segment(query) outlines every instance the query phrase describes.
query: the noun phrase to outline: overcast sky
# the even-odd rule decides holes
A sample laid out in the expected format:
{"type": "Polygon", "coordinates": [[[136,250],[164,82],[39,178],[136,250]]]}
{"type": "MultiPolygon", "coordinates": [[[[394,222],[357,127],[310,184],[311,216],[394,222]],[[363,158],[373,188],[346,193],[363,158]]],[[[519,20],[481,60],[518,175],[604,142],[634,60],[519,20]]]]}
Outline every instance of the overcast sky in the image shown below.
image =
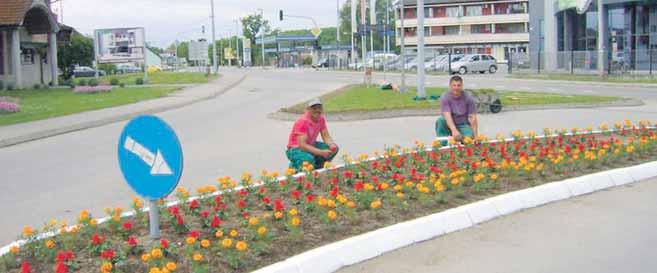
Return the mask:
{"type": "MultiPolygon", "coordinates": [[[[166,47],[176,40],[184,40],[195,39],[203,37],[200,26],[205,25],[206,30],[205,37],[210,39],[210,0],[62,0],[64,23],[73,27],[84,34],[92,34],[94,29],[103,28],[136,27],[144,27],[146,31],[146,40],[150,43],[160,47],[166,47]]],[[[278,20],[278,10],[282,9],[288,14],[301,15],[313,17],[320,26],[335,26],[337,14],[336,7],[336,0],[215,0],[216,32],[217,37],[232,35],[235,31],[235,20],[246,15],[256,13],[258,8],[263,8],[265,17],[274,28],[288,29],[311,28],[312,22],[300,19],[287,19],[282,22],[278,20]]],[[[60,13],[60,3],[55,3],[52,8],[55,13],[60,13]]],[[[341,6],[346,0],[339,0],[341,6]]]]}

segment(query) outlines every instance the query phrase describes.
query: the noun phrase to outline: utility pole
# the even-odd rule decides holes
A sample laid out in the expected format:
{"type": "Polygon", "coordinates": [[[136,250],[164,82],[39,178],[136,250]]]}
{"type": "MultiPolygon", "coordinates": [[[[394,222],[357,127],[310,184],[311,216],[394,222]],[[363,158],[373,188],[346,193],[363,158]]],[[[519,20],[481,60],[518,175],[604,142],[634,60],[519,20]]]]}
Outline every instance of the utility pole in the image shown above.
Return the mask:
{"type": "Polygon", "coordinates": [[[370,32],[370,49],[372,57],[372,65],[373,63],[372,71],[374,68],[375,60],[374,55],[375,57],[373,44],[374,36],[374,27],[377,23],[376,18],[376,0],[370,0],[370,27],[371,25],[370,32]]]}
{"type": "MultiPolygon", "coordinates": [[[[229,30],[227,34],[228,40],[228,44],[229,42],[228,46],[229,50],[232,50],[232,43],[231,34],[229,30]]],[[[230,58],[228,58],[228,65],[229,67],[232,66],[232,59],[230,58]]]]}
{"type": "MultiPolygon", "coordinates": [[[[262,24],[260,28],[261,34],[261,49],[262,65],[261,65],[263,70],[265,67],[265,49],[264,40],[265,32],[263,26],[265,24],[262,24]]],[[[262,22],[264,23],[264,10],[262,9],[258,9],[260,12],[262,22]]]]}
{"type": "Polygon", "coordinates": [[[356,31],[357,33],[357,27],[358,23],[356,19],[356,0],[351,0],[351,36],[351,62],[354,66],[355,69],[356,67],[356,61],[355,42],[354,38],[356,31]]]}
{"type": "Polygon", "coordinates": [[[214,4],[214,0],[210,0],[211,2],[211,10],[212,36],[212,40],[213,56],[212,73],[215,74],[217,73],[217,50],[216,46],[215,25],[214,4]]]}
{"type": "Polygon", "coordinates": [[[336,30],[336,53],[337,63],[337,67],[339,70],[341,66],[340,63],[340,59],[339,55],[340,51],[339,47],[340,43],[340,11],[339,0],[336,0],[336,13],[337,17],[336,30]]]}
{"type": "Polygon", "coordinates": [[[236,51],[236,55],[237,59],[236,61],[236,65],[240,66],[240,61],[242,60],[240,57],[239,37],[239,20],[236,19],[235,22],[235,33],[236,51]]]}
{"type": "Polygon", "coordinates": [[[417,98],[426,98],[425,81],[425,68],[424,39],[424,0],[417,0],[417,48],[418,52],[417,69],[417,98]]]}
{"type": "Polygon", "coordinates": [[[400,34],[400,43],[401,49],[400,47],[401,69],[401,81],[400,92],[405,92],[406,90],[406,79],[405,75],[406,69],[406,65],[405,60],[406,62],[405,53],[405,41],[404,14],[405,10],[403,1],[399,1],[400,5],[401,5],[400,10],[401,33],[400,34]]]}
{"type": "Polygon", "coordinates": [[[366,65],[365,63],[365,59],[367,47],[366,42],[366,5],[365,0],[360,0],[361,14],[361,22],[362,28],[361,37],[361,41],[362,57],[361,55],[363,69],[364,71],[364,79],[365,83],[369,85],[369,81],[366,79],[368,78],[366,65]]]}

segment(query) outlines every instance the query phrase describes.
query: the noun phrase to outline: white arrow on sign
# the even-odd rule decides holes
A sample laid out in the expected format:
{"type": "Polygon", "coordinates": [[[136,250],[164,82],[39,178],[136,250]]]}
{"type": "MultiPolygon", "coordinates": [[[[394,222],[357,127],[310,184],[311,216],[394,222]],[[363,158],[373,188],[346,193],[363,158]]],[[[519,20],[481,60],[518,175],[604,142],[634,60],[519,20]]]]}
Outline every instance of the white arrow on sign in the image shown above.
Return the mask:
{"type": "Polygon", "coordinates": [[[136,155],[149,166],[151,167],[150,175],[171,175],[174,174],[166,162],[159,149],[157,151],[155,155],[141,144],[137,142],[128,135],[124,143],[124,148],[129,151],[136,155]]]}

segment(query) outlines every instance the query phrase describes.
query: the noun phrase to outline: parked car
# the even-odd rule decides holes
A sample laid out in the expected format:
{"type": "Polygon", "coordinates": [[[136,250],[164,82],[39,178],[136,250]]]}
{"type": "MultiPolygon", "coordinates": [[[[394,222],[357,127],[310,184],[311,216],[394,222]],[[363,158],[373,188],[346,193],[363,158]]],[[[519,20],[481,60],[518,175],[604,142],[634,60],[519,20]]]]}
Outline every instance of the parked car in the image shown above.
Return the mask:
{"type": "Polygon", "coordinates": [[[437,62],[435,68],[433,68],[437,71],[447,71],[449,67],[450,63],[454,63],[464,57],[460,54],[452,54],[451,57],[451,62],[449,60],[449,55],[443,55],[446,56],[439,61],[441,62],[437,62]]]}
{"type": "MultiPolygon", "coordinates": [[[[84,66],[79,66],[75,68],[74,67],[73,73],[74,77],[95,77],[96,73],[96,70],[90,67],[84,66]]],[[[97,73],[101,76],[105,75],[104,71],[101,70],[97,73]]]]}
{"type": "Polygon", "coordinates": [[[329,66],[329,60],[326,58],[322,58],[324,59],[320,59],[317,63],[312,65],[312,68],[328,68],[329,66]]]}
{"type": "Polygon", "coordinates": [[[131,64],[119,64],[115,67],[117,68],[116,70],[118,74],[137,73],[138,73],[142,72],[141,68],[135,66],[131,64]]]}
{"type": "Polygon", "coordinates": [[[478,72],[483,74],[487,71],[492,74],[497,72],[497,63],[495,58],[489,55],[477,54],[473,55],[466,55],[462,58],[457,61],[452,63],[451,68],[453,73],[465,74],[469,72],[478,72]]]}

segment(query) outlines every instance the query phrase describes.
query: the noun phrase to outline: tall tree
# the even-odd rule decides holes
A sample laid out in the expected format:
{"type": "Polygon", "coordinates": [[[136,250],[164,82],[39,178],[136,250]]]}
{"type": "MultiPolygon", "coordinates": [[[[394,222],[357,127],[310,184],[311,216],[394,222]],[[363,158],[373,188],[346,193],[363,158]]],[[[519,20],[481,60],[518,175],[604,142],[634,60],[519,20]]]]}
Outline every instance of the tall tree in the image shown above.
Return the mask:
{"type": "MultiPolygon", "coordinates": [[[[350,41],[351,37],[350,38],[352,24],[351,19],[351,0],[346,0],[340,11],[340,33],[341,41],[350,41]]],[[[394,14],[394,8],[392,8],[395,1],[393,0],[377,0],[376,8],[377,24],[381,25],[386,23],[386,9],[388,6],[388,1],[390,1],[389,20],[387,21],[388,27],[394,29],[395,25],[394,14]]],[[[374,32],[374,46],[375,50],[383,50],[383,33],[374,32]]],[[[391,36],[390,46],[391,51],[399,51],[396,45],[395,36],[391,36]]],[[[356,23],[360,25],[361,20],[360,11],[360,4],[356,8],[356,23]]],[[[360,36],[354,39],[356,47],[359,47],[361,41],[360,36]]],[[[370,24],[370,12],[366,12],[366,19],[368,24],[370,24]]],[[[369,43],[368,46],[368,51],[369,49],[369,43]]],[[[356,2],[358,3],[362,0],[356,2]]]]}
{"type": "Polygon", "coordinates": [[[73,72],[73,67],[76,65],[87,66],[91,66],[93,59],[93,39],[79,34],[73,34],[70,43],[58,46],[58,66],[63,72],[66,79],[70,78],[73,72]]]}
{"type": "Polygon", "coordinates": [[[251,59],[255,61],[254,55],[255,57],[260,51],[260,47],[255,46],[256,39],[258,34],[261,30],[266,34],[270,32],[271,28],[268,21],[263,18],[260,14],[254,14],[241,18],[241,22],[243,27],[243,32],[244,36],[250,40],[252,45],[251,55],[251,59]]]}

